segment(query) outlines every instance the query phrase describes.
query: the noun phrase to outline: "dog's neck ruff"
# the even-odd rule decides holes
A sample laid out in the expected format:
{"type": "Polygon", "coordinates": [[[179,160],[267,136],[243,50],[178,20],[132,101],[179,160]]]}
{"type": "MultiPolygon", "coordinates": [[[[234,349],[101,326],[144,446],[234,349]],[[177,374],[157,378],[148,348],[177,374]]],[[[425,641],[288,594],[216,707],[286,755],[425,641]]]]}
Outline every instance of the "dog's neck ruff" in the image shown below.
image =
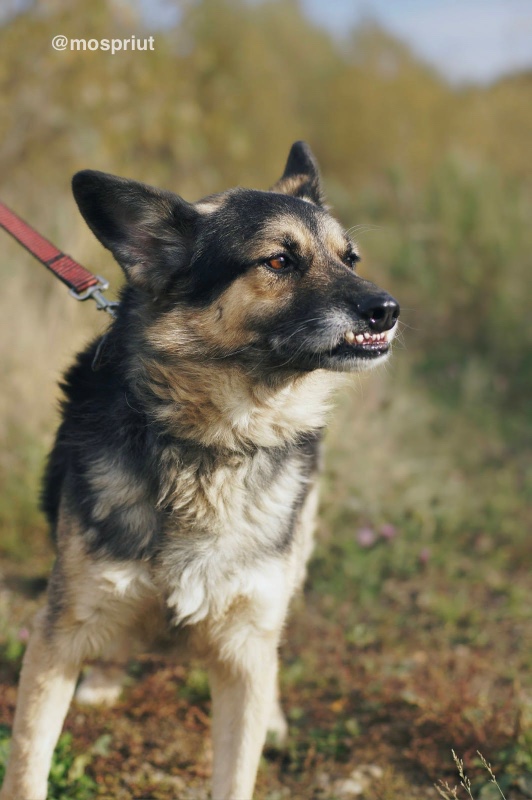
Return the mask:
{"type": "Polygon", "coordinates": [[[343,379],[341,375],[320,370],[287,380],[284,385],[275,387],[255,383],[239,369],[217,368],[206,370],[204,365],[183,364],[181,370],[172,369],[171,376],[165,366],[153,361],[148,364],[144,362],[141,373],[137,373],[135,383],[141,398],[148,398],[149,415],[173,437],[195,441],[199,445],[236,452],[245,452],[260,447],[278,447],[295,441],[303,434],[315,431],[324,427],[332,393],[343,379]]]}

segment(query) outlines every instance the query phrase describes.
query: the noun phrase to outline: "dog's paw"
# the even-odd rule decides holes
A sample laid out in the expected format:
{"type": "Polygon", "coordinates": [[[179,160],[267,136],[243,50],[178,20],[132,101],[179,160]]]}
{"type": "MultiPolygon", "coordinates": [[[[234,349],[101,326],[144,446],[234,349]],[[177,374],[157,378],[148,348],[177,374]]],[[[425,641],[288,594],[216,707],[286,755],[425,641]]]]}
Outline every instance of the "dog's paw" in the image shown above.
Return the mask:
{"type": "Polygon", "coordinates": [[[268,747],[277,748],[282,748],[286,742],[288,735],[288,724],[278,701],[273,707],[268,724],[267,736],[266,743],[268,747]]]}
{"type": "Polygon", "coordinates": [[[105,705],[110,706],[115,704],[118,700],[120,696],[126,680],[126,676],[125,672],[114,669],[110,672],[100,668],[93,668],[87,674],[80,683],[75,694],[75,700],[79,703],[89,705],[105,705]]]}

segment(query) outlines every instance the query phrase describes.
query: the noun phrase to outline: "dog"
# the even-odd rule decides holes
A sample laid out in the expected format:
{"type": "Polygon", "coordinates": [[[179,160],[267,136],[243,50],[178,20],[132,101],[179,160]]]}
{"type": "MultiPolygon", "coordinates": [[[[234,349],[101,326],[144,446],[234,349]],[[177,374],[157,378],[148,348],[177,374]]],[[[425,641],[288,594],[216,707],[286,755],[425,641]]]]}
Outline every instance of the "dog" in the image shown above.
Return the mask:
{"type": "Polygon", "coordinates": [[[317,163],[308,145],[298,141],[292,146],[282,178],[268,191],[235,188],[191,203],[168,191],[88,169],[73,176],[73,195],[90,229],[121,265],[126,277],[116,318],[107,333],[81,353],[65,376],[62,420],[45,474],[42,503],[58,548],[45,608],[38,614],[23,662],[11,752],[0,800],[45,800],[50,762],[83,662],[137,642],[148,648],[167,637],[206,660],[212,696],[213,800],[251,800],[261,752],[269,726],[282,736],[286,730],[277,692],[277,651],[290,600],[303,581],[312,545],[321,439],[332,392],[344,374],[368,369],[388,359],[400,309],[391,296],[357,274],[358,249],[324,205],[317,163]]]}

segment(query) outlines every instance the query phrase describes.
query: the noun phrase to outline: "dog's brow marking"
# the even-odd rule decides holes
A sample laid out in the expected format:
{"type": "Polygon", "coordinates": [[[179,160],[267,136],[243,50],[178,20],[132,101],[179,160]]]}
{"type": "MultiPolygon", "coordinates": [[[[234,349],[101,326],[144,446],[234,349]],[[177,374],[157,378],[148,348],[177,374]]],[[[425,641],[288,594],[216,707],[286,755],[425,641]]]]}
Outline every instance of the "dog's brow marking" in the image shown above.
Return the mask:
{"type": "Polygon", "coordinates": [[[344,255],[347,247],[350,245],[350,241],[343,229],[336,220],[328,216],[324,216],[319,220],[320,234],[320,238],[328,249],[334,253],[344,255]]]}
{"type": "Polygon", "coordinates": [[[273,220],[268,221],[264,227],[262,233],[263,241],[269,240],[281,243],[285,242],[290,243],[292,248],[297,249],[303,254],[307,255],[315,249],[317,241],[316,232],[312,231],[308,223],[299,217],[293,214],[287,214],[273,220]]]}
{"type": "Polygon", "coordinates": [[[324,248],[326,252],[331,253],[338,257],[343,258],[347,249],[350,245],[350,241],[337,221],[327,215],[317,213],[308,219],[312,220],[312,224],[294,214],[286,215],[271,221],[264,227],[263,234],[265,238],[271,237],[272,242],[284,246],[300,255],[308,258],[324,248]]]}

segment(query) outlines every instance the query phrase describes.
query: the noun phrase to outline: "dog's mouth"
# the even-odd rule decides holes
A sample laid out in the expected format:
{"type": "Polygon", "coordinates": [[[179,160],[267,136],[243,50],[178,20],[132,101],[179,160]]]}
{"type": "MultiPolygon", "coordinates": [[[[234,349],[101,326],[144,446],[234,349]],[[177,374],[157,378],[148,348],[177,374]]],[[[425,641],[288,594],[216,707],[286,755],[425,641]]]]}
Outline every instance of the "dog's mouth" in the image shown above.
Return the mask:
{"type": "Polygon", "coordinates": [[[359,371],[375,366],[382,360],[386,359],[391,349],[391,343],[396,331],[397,325],[393,325],[390,329],[383,331],[371,331],[367,325],[362,330],[356,327],[327,333],[320,331],[313,342],[313,336],[307,336],[303,346],[292,337],[280,342],[272,340],[272,350],[284,366],[292,366],[302,370],[327,369],[335,371],[359,371]],[[290,343],[290,349],[285,346],[290,343]]]}
{"type": "Polygon", "coordinates": [[[340,341],[329,353],[332,357],[354,357],[368,359],[373,359],[388,353],[393,335],[393,329],[381,332],[372,332],[368,331],[361,333],[356,333],[352,330],[346,331],[340,341]]]}

